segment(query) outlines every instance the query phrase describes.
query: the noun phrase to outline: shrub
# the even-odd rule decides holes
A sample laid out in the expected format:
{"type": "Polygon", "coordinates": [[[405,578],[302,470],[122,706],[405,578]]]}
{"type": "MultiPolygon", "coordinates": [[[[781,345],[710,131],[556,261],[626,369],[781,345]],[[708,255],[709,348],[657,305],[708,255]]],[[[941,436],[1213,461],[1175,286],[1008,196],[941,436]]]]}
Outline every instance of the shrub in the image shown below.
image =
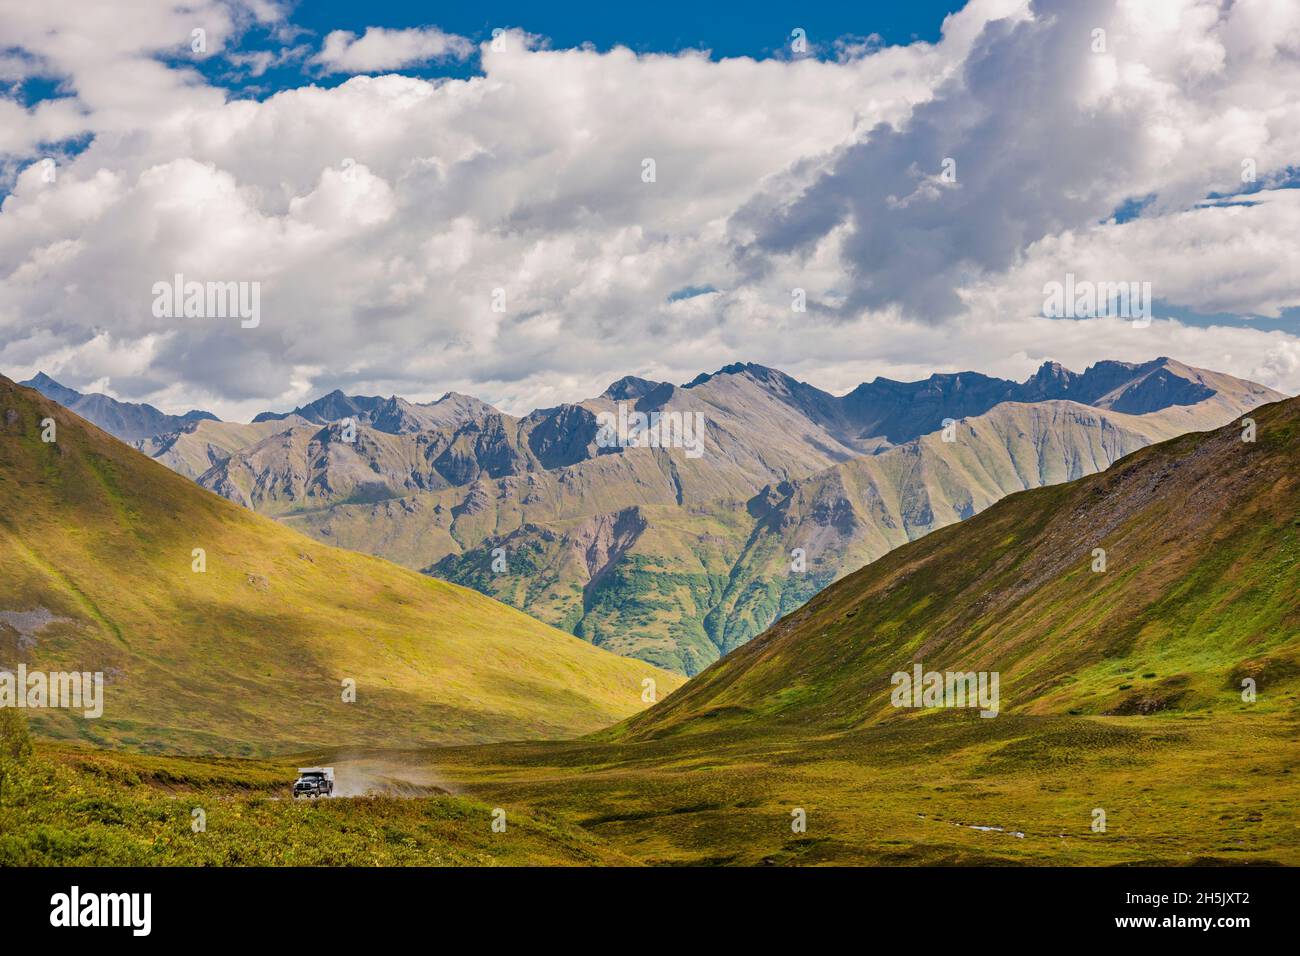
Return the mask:
{"type": "Polygon", "coordinates": [[[3,799],[6,784],[27,760],[32,752],[32,742],[25,715],[13,708],[3,707],[0,711],[0,799],[3,799]]]}

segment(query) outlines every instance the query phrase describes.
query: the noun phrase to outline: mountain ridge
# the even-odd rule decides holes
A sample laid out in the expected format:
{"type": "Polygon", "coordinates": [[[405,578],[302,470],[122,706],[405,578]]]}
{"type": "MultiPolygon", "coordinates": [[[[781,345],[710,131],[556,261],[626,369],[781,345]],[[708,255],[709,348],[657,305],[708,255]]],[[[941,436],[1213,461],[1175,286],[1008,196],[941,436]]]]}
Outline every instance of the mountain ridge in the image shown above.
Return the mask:
{"type": "Polygon", "coordinates": [[[1098,361],[1079,374],[1049,361],[1021,384],[965,371],[903,384],[879,377],[838,397],[756,363],[733,363],[681,386],[625,375],[598,397],[512,416],[454,392],[422,407],[399,398],[351,397],[336,391],[279,419],[266,412],[255,425],[200,422],[179,433],[136,442],[137,447],[207,488],[323,541],[375,554],[488,594],[587,640],[686,674],[697,672],[842,575],[935,528],[970,516],[1005,494],[1099,470],[1144,445],[1186,431],[1218,426],[1279,393],[1239,379],[1162,358],[1140,363],[1098,361]],[[625,420],[631,412],[703,416],[704,455],[692,457],[685,449],[605,445],[599,422],[625,420]],[[627,531],[597,572],[583,550],[619,521],[627,531]],[[806,571],[790,573],[796,560],[806,560],[806,571]]]}
{"type": "MultiPolygon", "coordinates": [[[[530,411],[524,418],[601,399],[640,401],[653,395],[692,389],[724,377],[744,375],[778,392],[813,394],[819,404],[849,406],[862,404],[864,396],[903,396],[909,399],[936,392],[970,391],[973,386],[983,386],[997,397],[979,410],[984,411],[1002,401],[1036,401],[1067,398],[1087,405],[1105,397],[1105,389],[1097,389],[1096,384],[1107,379],[1124,386],[1145,379],[1150,373],[1174,367],[1183,373],[1199,371],[1163,355],[1145,362],[1098,361],[1079,374],[1054,361],[1046,361],[1023,381],[1004,379],[969,370],[949,373],[935,372],[926,378],[909,382],[878,376],[837,396],[776,369],[753,362],[733,362],[678,386],[629,374],[613,382],[596,398],[530,411]]],[[[289,420],[295,416],[318,425],[353,417],[369,424],[385,406],[407,409],[435,409],[449,402],[475,415],[503,413],[476,397],[451,391],[431,402],[416,403],[400,397],[350,395],[338,388],[284,413],[267,410],[257,413],[247,424],[289,420]]],[[[61,384],[42,371],[20,384],[34,388],[63,405],[92,397],[136,409],[147,409],[164,420],[186,423],[220,419],[206,411],[191,410],[183,414],[162,413],[151,405],[120,402],[100,393],[86,395],[61,384]]],[[[1209,395],[1204,391],[1195,395],[1190,393],[1178,404],[1193,404],[1209,395]]],[[[1135,411],[1112,403],[1104,405],[1119,411],[1135,411]]],[[[924,431],[935,430],[941,423],[930,422],[924,431]]],[[[162,435],[160,431],[123,440],[162,435]]]]}
{"type": "MultiPolygon", "coordinates": [[[[516,606],[527,606],[544,619],[627,654],[641,645],[652,646],[663,627],[677,632],[674,650],[645,658],[690,673],[743,643],[834,580],[902,544],[981,511],[1004,495],[1097,472],[1137,449],[1186,430],[1181,411],[1134,417],[1068,401],[1031,404],[1007,403],[955,425],[951,444],[934,434],[874,455],[856,457],[805,477],[769,485],[748,500],[702,503],[691,509],[693,521],[673,517],[666,501],[643,509],[645,533],[624,545],[623,569],[605,573],[606,589],[593,594],[590,582],[582,585],[580,617],[577,590],[564,591],[563,582],[574,577],[573,562],[562,555],[582,537],[584,525],[526,524],[504,535],[490,535],[471,554],[447,556],[429,570],[436,575],[475,587],[516,606]],[[525,563],[517,577],[491,573],[489,556],[502,548],[525,563]],[[640,596],[630,607],[620,593],[630,591],[640,596]],[[512,589],[527,582],[529,598],[512,589]],[[804,562],[803,570],[794,573],[792,558],[804,562]]],[[[485,514],[500,506],[501,492],[483,495],[485,514]]]]}

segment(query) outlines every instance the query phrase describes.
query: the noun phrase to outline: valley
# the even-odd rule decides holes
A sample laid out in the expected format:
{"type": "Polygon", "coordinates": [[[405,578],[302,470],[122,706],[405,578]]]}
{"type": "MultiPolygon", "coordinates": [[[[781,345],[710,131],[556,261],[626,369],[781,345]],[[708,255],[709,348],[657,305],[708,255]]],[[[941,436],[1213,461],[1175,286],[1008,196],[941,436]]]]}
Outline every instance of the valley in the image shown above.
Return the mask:
{"type": "MultiPolygon", "coordinates": [[[[1099,474],[1009,495],[969,518],[903,545],[834,584],[646,710],[575,739],[401,744],[345,728],[349,744],[300,747],[281,757],[192,756],[193,739],[175,738],[156,756],[127,741],[96,749],[47,727],[0,807],[0,861],[8,863],[237,864],[846,865],[1298,865],[1300,856],[1296,769],[1300,762],[1300,399],[1256,409],[1253,433],[1235,424],[1142,447],[1099,474]],[[998,674],[1001,699],[996,717],[961,708],[895,706],[891,674],[913,668],[998,674]],[[296,802],[282,797],[297,764],[330,765],[372,783],[349,799],[296,802]],[[206,832],[190,828],[193,807],[205,809],[206,832]]],[[[602,659],[643,667],[581,644],[602,659]]]]}
{"type": "Polygon", "coordinates": [[[1023,383],[964,372],[908,383],[878,379],[837,397],[770,368],[739,362],[680,386],[633,377],[617,380],[598,398],[515,417],[455,392],[428,404],[334,392],[288,413],[262,413],[249,425],[205,420],[135,443],[142,451],[212,491],[325,543],[371,554],[479,591],[598,646],[690,677],[759,633],[827,585],[908,541],[977,513],[1008,494],[1090,475],[1151,442],[1221,425],[1280,394],[1252,383],[1163,358],[1144,363],[1101,362],[1080,374],[1049,362],[1023,383]],[[600,423],[666,411],[702,421],[703,449],[601,445],[600,423]]]}

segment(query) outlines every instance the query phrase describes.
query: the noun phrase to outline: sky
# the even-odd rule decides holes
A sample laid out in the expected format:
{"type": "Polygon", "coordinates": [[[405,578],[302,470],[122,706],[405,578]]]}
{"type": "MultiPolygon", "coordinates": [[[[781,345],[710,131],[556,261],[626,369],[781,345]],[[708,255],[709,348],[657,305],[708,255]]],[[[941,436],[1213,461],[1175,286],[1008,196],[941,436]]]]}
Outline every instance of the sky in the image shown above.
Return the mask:
{"type": "Polygon", "coordinates": [[[1300,5],[1291,0],[975,0],[959,3],[553,5],[284,2],[269,0],[0,1],[0,372],[19,380],[42,370],[67,385],[177,412],[200,407],[232,420],[296,406],[333,389],[430,401],[452,389],[517,413],[594,396],[624,374],[680,383],[733,362],[760,362],[837,393],[879,376],[905,380],[970,369],[1021,380],[1049,359],[1078,370],[1104,358],[1139,362],[1164,355],[1300,393],[1300,5]],[[1049,308],[1049,289],[1120,284],[1134,292],[1119,315],[1083,303],[1063,316],[1049,308]],[[189,312],[167,292],[179,275],[183,290],[237,289],[257,315],[232,314],[201,294],[189,312]]]}

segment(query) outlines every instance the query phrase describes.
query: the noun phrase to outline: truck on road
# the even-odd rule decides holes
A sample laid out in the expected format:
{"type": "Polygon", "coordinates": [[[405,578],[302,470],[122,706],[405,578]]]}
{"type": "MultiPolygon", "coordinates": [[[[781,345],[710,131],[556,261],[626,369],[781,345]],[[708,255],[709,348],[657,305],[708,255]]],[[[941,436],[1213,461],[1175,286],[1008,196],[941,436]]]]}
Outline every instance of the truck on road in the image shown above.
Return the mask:
{"type": "Polygon", "coordinates": [[[332,796],[334,785],[334,769],[330,767],[305,767],[298,770],[299,776],[293,786],[293,795],[295,799],[302,797],[312,798],[332,796]]]}

